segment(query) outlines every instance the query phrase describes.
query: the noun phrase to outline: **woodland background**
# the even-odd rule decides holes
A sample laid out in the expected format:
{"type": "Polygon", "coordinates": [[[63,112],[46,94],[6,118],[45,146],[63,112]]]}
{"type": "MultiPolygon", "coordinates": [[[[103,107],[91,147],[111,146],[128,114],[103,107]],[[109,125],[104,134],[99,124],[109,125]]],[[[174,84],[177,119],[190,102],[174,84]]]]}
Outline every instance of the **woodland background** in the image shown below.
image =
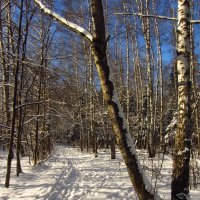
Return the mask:
{"type": "MultiPolygon", "coordinates": [[[[0,138],[2,149],[8,148],[10,141],[10,133],[12,133],[14,151],[13,156],[17,158],[17,175],[21,173],[20,157],[26,155],[35,166],[41,160],[46,159],[51,153],[53,145],[57,142],[80,147],[81,151],[93,151],[97,157],[98,148],[111,148],[111,156],[115,159],[115,137],[112,131],[107,111],[107,106],[103,98],[100,83],[91,53],[91,47],[83,38],[65,28],[56,21],[44,14],[32,1],[26,0],[22,1],[14,0],[10,1],[2,0],[0,4],[1,9],[0,16],[0,138]]],[[[147,149],[150,157],[154,157],[157,152],[173,153],[174,141],[177,124],[177,96],[178,92],[176,60],[176,43],[177,23],[175,19],[177,15],[177,1],[173,0],[130,1],[103,0],[107,43],[107,51],[111,73],[126,118],[129,131],[135,139],[137,149],[147,149]],[[136,13],[144,15],[152,15],[152,17],[141,16],[136,13]],[[165,19],[156,16],[166,16],[165,19]]],[[[200,70],[200,46],[199,31],[200,25],[192,24],[190,36],[191,48],[190,54],[191,108],[192,124],[191,128],[192,138],[192,159],[196,159],[200,153],[200,70]]],[[[50,8],[69,20],[78,24],[92,31],[92,25],[89,1],[76,0],[54,1],[46,1],[50,8]]],[[[191,4],[191,19],[200,19],[200,4],[199,0],[194,0],[191,4]]],[[[197,166],[193,167],[194,172],[192,181],[193,187],[199,187],[197,166]]]]}

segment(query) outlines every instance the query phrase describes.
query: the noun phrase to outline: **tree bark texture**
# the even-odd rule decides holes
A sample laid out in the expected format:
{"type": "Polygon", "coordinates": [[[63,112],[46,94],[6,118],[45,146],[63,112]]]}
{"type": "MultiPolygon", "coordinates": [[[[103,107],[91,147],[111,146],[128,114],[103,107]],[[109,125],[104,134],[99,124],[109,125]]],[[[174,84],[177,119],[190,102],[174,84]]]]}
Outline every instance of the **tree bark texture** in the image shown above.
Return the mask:
{"type": "Polygon", "coordinates": [[[14,142],[15,124],[17,112],[16,110],[17,100],[17,96],[18,82],[18,78],[20,65],[19,58],[20,50],[20,46],[22,38],[21,33],[22,20],[23,10],[23,3],[24,1],[22,0],[21,3],[20,8],[21,8],[19,24],[18,36],[17,47],[17,56],[16,61],[14,67],[14,90],[13,94],[12,111],[13,109],[12,116],[11,126],[10,135],[10,141],[8,154],[7,163],[7,169],[6,174],[5,187],[7,187],[8,189],[10,182],[11,166],[13,155],[13,146],[14,142]]]}
{"type": "MultiPolygon", "coordinates": [[[[194,25],[192,24],[190,24],[190,50],[191,48],[190,55],[190,75],[192,91],[191,96],[191,102],[194,103],[194,107],[193,109],[191,118],[193,119],[194,123],[194,133],[195,135],[198,139],[197,143],[198,151],[198,155],[200,155],[200,143],[199,118],[200,118],[199,111],[198,94],[196,80],[196,71],[194,49],[194,25]]],[[[195,1],[191,0],[191,6],[192,4],[190,11],[191,9],[191,17],[193,20],[194,16],[194,2],[195,1]]]]}
{"type": "Polygon", "coordinates": [[[178,0],[178,16],[177,39],[177,60],[178,82],[178,116],[177,133],[175,137],[175,151],[173,157],[173,163],[172,186],[171,199],[174,200],[182,199],[183,200],[189,199],[189,171],[190,151],[191,141],[190,124],[191,120],[190,101],[190,91],[191,87],[190,80],[190,20],[190,4],[189,0],[178,0]]]}

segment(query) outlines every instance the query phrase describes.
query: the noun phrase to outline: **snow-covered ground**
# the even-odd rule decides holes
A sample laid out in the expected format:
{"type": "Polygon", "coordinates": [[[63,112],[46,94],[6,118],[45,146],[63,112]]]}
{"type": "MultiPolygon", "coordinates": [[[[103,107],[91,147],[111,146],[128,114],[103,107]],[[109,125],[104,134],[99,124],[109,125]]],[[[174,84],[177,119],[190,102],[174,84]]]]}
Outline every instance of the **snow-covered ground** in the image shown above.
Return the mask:
{"type": "MultiPolygon", "coordinates": [[[[26,158],[22,159],[23,171],[24,173],[17,177],[15,175],[15,161],[13,161],[13,170],[9,189],[4,188],[5,173],[6,159],[6,155],[1,152],[0,157],[1,161],[0,168],[0,199],[3,200],[32,200],[36,199],[41,200],[138,200],[132,186],[124,163],[119,152],[117,152],[117,159],[111,161],[109,152],[105,151],[101,151],[98,156],[98,158],[94,158],[94,154],[81,153],[75,148],[71,148],[60,145],[58,145],[55,150],[54,154],[45,162],[34,168],[30,166],[26,158]]],[[[158,158],[158,157],[153,161],[146,158],[145,152],[140,151],[140,158],[142,165],[145,164],[144,169],[148,173],[148,177],[153,177],[154,181],[157,180],[158,193],[165,199],[170,199],[171,165],[172,163],[167,155],[164,159],[163,166],[161,161],[162,157],[158,158]],[[162,164],[162,171],[160,176],[160,168],[162,164]],[[156,170],[151,170],[153,165],[156,170]]],[[[196,190],[197,191],[191,191],[191,200],[198,200],[200,196],[200,191],[196,190]]]]}

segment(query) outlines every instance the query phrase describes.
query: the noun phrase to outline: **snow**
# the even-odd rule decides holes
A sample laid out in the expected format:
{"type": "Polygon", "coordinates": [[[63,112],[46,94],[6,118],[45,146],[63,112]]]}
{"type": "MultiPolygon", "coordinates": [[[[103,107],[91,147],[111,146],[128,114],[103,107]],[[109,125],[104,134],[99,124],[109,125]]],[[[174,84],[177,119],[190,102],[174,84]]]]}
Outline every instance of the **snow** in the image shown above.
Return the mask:
{"type": "Polygon", "coordinates": [[[175,112],[172,119],[170,123],[166,128],[166,133],[168,133],[164,136],[164,140],[165,144],[169,144],[170,141],[174,139],[172,138],[174,138],[176,134],[177,118],[177,112],[175,112]]]}
{"type": "MultiPolygon", "coordinates": [[[[122,126],[123,129],[127,131],[126,132],[125,134],[127,147],[129,148],[130,154],[136,159],[138,170],[139,168],[139,173],[140,173],[145,184],[146,188],[145,188],[149,193],[154,194],[155,200],[161,200],[160,196],[157,193],[154,189],[154,187],[152,186],[147,178],[143,172],[142,168],[139,161],[137,157],[137,154],[135,148],[135,144],[134,139],[131,135],[128,128],[127,123],[127,121],[124,115],[124,113],[121,106],[118,96],[115,90],[113,92],[112,100],[117,106],[118,110],[118,114],[119,116],[122,120],[123,125],[122,126]]],[[[109,75],[109,79],[112,84],[114,84],[113,77],[113,73],[114,75],[112,68],[108,62],[110,71],[109,75]]],[[[108,61],[109,62],[109,58],[108,61]]],[[[114,88],[116,88],[115,86],[114,88]]]]}
{"type": "Polygon", "coordinates": [[[44,12],[52,17],[66,26],[71,29],[75,32],[76,32],[83,35],[88,39],[90,40],[88,41],[92,41],[93,40],[93,36],[89,31],[82,27],[77,24],[74,23],[69,21],[70,20],[67,20],[58,14],[49,9],[39,0],[34,0],[36,4],[37,3],[40,7],[40,10],[41,8],[44,12]]]}
{"type": "MultiPolygon", "coordinates": [[[[6,152],[0,152],[1,165],[0,166],[0,200],[37,200],[100,200],[131,200],[138,200],[134,191],[124,163],[118,150],[117,151],[117,159],[113,160],[110,159],[110,152],[107,150],[101,150],[96,158],[91,154],[85,152],[81,153],[77,148],[62,146],[64,145],[57,145],[53,155],[45,162],[40,164],[36,167],[31,167],[28,162],[28,158],[22,158],[23,172],[25,172],[18,177],[15,176],[15,158],[13,161],[10,188],[8,189],[4,188],[6,161],[6,152]]],[[[153,160],[147,158],[147,153],[144,151],[139,151],[139,159],[144,170],[147,175],[150,182],[154,185],[156,179],[158,192],[165,200],[170,199],[170,190],[172,162],[170,156],[165,156],[163,164],[161,161],[163,156],[159,155],[153,160]],[[160,172],[161,164],[162,166],[162,171],[160,172]]],[[[197,191],[191,191],[191,199],[195,200],[199,199],[200,191],[196,190],[197,191]]]]}
{"type": "MultiPolygon", "coordinates": [[[[147,190],[152,194],[154,194],[155,198],[155,200],[159,200],[161,199],[157,193],[154,189],[154,187],[152,186],[147,178],[143,172],[142,168],[138,159],[137,156],[134,144],[135,144],[133,137],[131,135],[128,130],[127,123],[122,110],[121,105],[119,101],[119,99],[115,91],[113,97],[112,101],[113,101],[117,104],[119,111],[118,115],[122,118],[123,124],[123,128],[126,129],[126,139],[127,147],[128,147],[131,154],[132,155],[134,155],[137,161],[138,168],[146,186],[146,190],[147,190]]],[[[111,80],[111,75],[110,78],[109,76],[110,80],[111,80]]]]}

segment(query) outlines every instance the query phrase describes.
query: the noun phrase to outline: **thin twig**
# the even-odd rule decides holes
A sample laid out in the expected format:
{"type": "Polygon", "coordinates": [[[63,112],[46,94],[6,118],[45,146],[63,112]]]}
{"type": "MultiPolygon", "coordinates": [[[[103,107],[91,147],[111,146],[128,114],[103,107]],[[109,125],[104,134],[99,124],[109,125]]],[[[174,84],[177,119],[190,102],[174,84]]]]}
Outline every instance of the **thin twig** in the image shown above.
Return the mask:
{"type": "Polygon", "coordinates": [[[170,20],[174,21],[178,21],[178,19],[176,18],[164,16],[156,15],[147,15],[140,13],[136,13],[132,12],[134,13],[113,13],[116,15],[132,15],[142,17],[156,18],[161,19],[170,20]]]}

